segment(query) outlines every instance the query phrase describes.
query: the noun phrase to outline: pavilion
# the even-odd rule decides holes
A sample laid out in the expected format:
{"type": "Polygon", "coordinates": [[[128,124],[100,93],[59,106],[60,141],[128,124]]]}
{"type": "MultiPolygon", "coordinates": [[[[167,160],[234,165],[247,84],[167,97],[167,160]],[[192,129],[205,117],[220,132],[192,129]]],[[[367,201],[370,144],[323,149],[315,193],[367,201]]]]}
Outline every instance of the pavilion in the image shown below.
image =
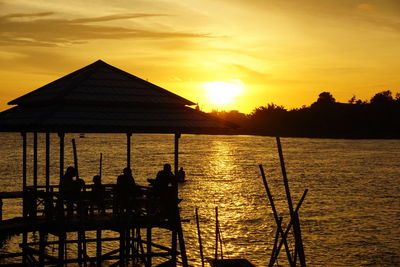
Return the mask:
{"type": "MultiPolygon", "coordinates": [[[[39,188],[44,188],[47,193],[50,189],[50,133],[57,134],[59,138],[60,151],[59,160],[60,178],[64,171],[64,138],[66,133],[122,133],[127,135],[127,167],[131,167],[131,135],[137,133],[163,133],[175,135],[175,149],[174,172],[178,171],[179,139],[181,134],[192,133],[224,133],[235,125],[208,115],[192,107],[195,103],[106,63],[102,59],[93,63],[26,94],[8,103],[15,106],[0,113],[0,132],[20,132],[23,140],[22,155],[22,177],[23,185],[22,192],[26,191],[28,187],[39,188]],[[45,185],[38,185],[37,179],[38,133],[46,134],[46,156],[45,185]],[[33,181],[31,187],[27,181],[27,133],[33,133],[33,181]]],[[[27,216],[24,208],[23,217],[27,216]]],[[[26,242],[26,234],[22,243],[26,242]]]]}

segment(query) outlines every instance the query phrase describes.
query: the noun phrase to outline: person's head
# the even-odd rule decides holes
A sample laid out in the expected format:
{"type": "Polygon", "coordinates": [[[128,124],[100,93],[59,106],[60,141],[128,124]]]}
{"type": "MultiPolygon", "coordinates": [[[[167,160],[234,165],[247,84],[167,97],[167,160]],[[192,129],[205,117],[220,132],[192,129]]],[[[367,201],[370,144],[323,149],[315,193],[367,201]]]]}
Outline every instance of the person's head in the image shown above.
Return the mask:
{"type": "Polygon", "coordinates": [[[101,184],[101,177],[99,175],[95,175],[93,178],[93,183],[96,184],[101,184]]]}
{"type": "Polygon", "coordinates": [[[164,164],[164,169],[163,167],[164,171],[171,171],[171,165],[167,163],[168,164],[164,164]]]}
{"type": "Polygon", "coordinates": [[[132,174],[132,173],[131,169],[127,167],[128,168],[124,168],[123,170],[123,174],[126,175],[131,176],[132,174]]]}
{"type": "Polygon", "coordinates": [[[77,176],[76,175],[76,171],[74,167],[70,166],[66,169],[66,171],[65,175],[71,177],[77,176]]]}
{"type": "Polygon", "coordinates": [[[180,171],[183,171],[183,167],[180,167],[180,171]]]}

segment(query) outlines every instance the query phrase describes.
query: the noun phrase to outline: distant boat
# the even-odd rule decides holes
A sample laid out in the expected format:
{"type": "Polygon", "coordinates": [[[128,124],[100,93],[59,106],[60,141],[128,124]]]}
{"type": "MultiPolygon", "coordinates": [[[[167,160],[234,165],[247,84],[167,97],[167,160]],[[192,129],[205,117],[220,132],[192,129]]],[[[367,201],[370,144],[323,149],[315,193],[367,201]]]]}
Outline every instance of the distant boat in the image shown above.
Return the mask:
{"type": "Polygon", "coordinates": [[[82,132],[79,136],[79,138],[85,138],[85,134],[83,133],[82,132]]]}

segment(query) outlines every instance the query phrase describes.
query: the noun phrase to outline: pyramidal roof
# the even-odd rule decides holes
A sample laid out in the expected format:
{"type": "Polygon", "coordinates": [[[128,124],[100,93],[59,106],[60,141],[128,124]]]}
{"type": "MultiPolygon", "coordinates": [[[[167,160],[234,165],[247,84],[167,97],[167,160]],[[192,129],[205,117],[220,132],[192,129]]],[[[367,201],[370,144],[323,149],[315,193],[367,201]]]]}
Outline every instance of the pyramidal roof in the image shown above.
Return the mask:
{"type": "Polygon", "coordinates": [[[67,75],[44,86],[18,98],[8,103],[11,105],[31,105],[55,102],[81,103],[92,104],[145,104],[182,105],[194,105],[194,103],[149,82],[128,73],[108,64],[101,60],[99,60],[91,64],[67,75]]]}
{"type": "Polygon", "coordinates": [[[8,103],[16,106],[0,113],[0,131],[16,132],[32,132],[123,133],[225,133],[234,125],[187,106],[194,103],[164,89],[99,60],[93,63],[14,100],[8,103]]]}

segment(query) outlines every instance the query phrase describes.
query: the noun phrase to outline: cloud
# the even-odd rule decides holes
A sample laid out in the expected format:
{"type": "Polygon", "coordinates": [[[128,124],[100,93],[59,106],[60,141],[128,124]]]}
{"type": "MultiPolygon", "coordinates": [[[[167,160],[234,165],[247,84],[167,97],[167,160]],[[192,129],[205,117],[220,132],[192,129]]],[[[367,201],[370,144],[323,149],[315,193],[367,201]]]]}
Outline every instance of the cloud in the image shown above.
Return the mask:
{"type": "Polygon", "coordinates": [[[157,29],[152,30],[123,26],[100,25],[95,23],[104,22],[108,22],[118,20],[134,19],[147,17],[166,16],[165,14],[148,14],[144,13],[134,14],[119,14],[107,16],[74,19],[52,18],[47,17],[55,14],[51,12],[41,12],[43,13],[21,14],[11,14],[0,16],[0,28],[2,29],[0,33],[0,45],[5,46],[42,46],[46,47],[71,45],[84,42],[88,42],[92,40],[107,39],[115,40],[141,38],[161,39],[176,38],[207,38],[212,36],[206,34],[187,32],[164,31],[157,29]]]}
{"type": "Polygon", "coordinates": [[[375,9],[374,5],[373,5],[369,3],[361,3],[356,7],[361,10],[372,11],[375,9]]]}

